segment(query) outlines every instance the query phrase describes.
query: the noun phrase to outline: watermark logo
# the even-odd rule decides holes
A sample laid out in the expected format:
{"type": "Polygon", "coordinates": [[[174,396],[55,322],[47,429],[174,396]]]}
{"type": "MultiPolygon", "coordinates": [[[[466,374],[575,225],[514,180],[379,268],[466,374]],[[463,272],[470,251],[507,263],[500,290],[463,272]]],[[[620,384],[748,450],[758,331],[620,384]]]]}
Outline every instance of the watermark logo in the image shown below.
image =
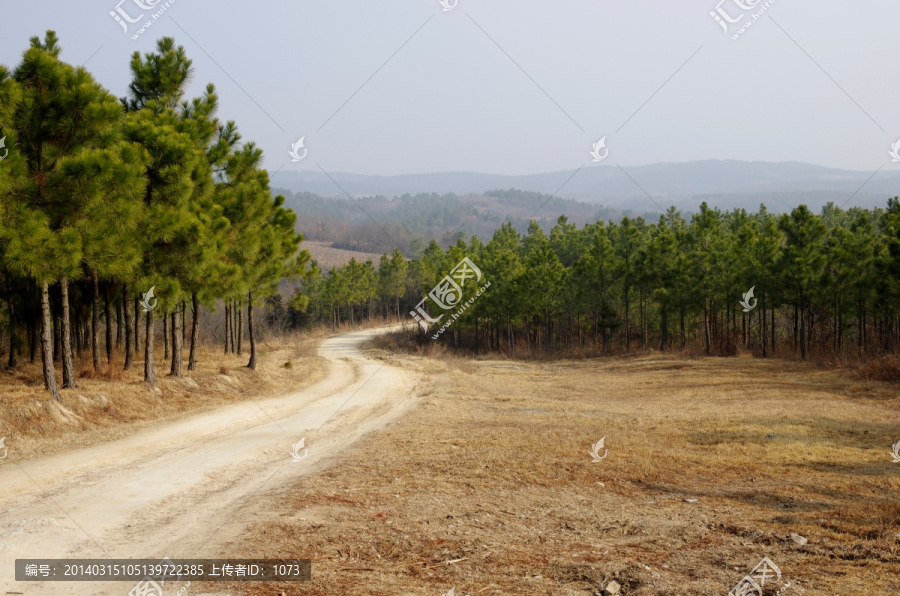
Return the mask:
{"type": "Polygon", "coordinates": [[[442,12],[447,12],[454,9],[458,4],[458,0],[452,0],[452,2],[449,0],[439,0],[439,2],[442,7],[442,12]]]}
{"type": "Polygon", "coordinates": [[[307,154],[307,150],[304,146],[305,135],[293,144],[291,150],[289,154],[292,158],[291,162],[297,162],[301,161],[305,158],[307,154]],[[298,152],[302,149],[302,155],[298,152]]]}
{"type": "Polygon", "coordinates": [[[143,580],[133,587],[128,596],[163,596],[162,587],[153,580],[147,579],[143,580]]]}
{"type": "MultiPolygon", "coordinates": [[[[163,588],[153,580],[142,580],[129,592],[129,596],[164,596],[163,588]]],[[[176,594],[176,596],[184,596],[191,583],[189,580],[176,594]]]]}
{"type": "Polygon", "coordinates": [[[592,449],[589,453],[593,458],[592,463],[596,463],[602,461],[607,457],[608,453],[608,449],[604,448],[605,437],[602,437],[597,443],[592,445],[592,449]],[[600,450],[604,450],[604,454],[600,457],[599,452],[600,450]]]}
{"type": "Polygon", "coordinates": [[[733,18],[728,13],[722,6],[727,0],[722,0],[716,5],[716,9],[709,13],[722,28],[725,33],[728,34],[729,24],[738,23],[743,16],[743,13],[733,18]]]}
{"type": "Polygon", "coordinates": [[[157,306],[158,300],[154,297],[154,293],[155,285],[147,292],[142,294],[142,298],[140,302],[143,312],[150,312],[157,306]],[[152,298],[152,305],[150,302],[152,298]]]}
{"type": "Polygon", "coordinates": [[[608,155],[609,151],[606,147],[605,143],[606,139],[606,135],[597,142],[592,145],[592,151],[590,151],[590,154],[593,158],[593,162],[599,162],[604,160],[608,155]]]}
{"type": "MultiPolygon", "coordinates": [[[[0,438],[0,448],[4,449],[3,450],[3,454],[1,458],[0,456],[0,461],[5,460],[8,454],[8,450],[5,446],[4,444],[6,436],[2,438],[0,438]]],[[[900,443],[897,444],[900,445],[900,443]]]]}
{"type": "Polygon", "coordinates": [[[758,302],[754,297],[754,291],[755,287],[754,285],[747,293],[743,294],[743,300],[739,303],[743,308],[743,312],[750,312],[757,306],[758,302]],[[751,299],[754,301],[750,304],[751,299]]]}
{"type": "MultiPolygon", "coordinates": [[[[127,36],[131,25],[135,25],[143,21],[146,13],[137,11],[150,11],[157,7],[163,0],[130,0],[131,7],[131,12],[122,7],[128,0],[120,0],[113,11],[108,12],[121,27],[127,36]],[[132,14],[137,14],[137,16],[132,16],[132,14]]],[[[148,19],[141,24],[139,29],[131,38],[137,40],[176,0],[168,0],[155,12],[151,14],[148,19]]]]}
{"type": "Polygon", "coordinates": [[[5,159],[8,155],[9,151],[5,144],[6,140],[6,136],[3,136],[0,140],[0,150],[4,150],[3,151],[2,155],[0,155],[0,160],[1,160],[5,159]]]}
{"type": "Polygon", "coordinates": [[[475,295],[467,301],[463,302],[463,288],[467,280],[473,280],[475,284],[479,283],[483,277],[481,271],[468,257],[464,257],[447,276],[441,279],[435,287],[418,304],[415,310],[410,313],[424,331],[428,330],[430,324],[439,322],[444,317],[444,313],[435,318],[430,316],[424,307],[424,303],[429,298],[443,310],[456,309],[450,317],[431,339],[436,339],[441,334],[471,306],[475,301],[492,284],[489,282],[476,290],[475,295]]]}
{"type": "MultiPolygon", "coordinates": [[[[892,162],[896,163],[900,161],[900,139],[894,144],[892,146],[892,150],[888,153],[892,158],[892,162]]],[[[0,147],[2,147],[2,140],[0,140],[0,147]]]]}
{"type": "MultiPolygon", "coordinates": [[[[892,445],[892,450],[891,454],[893,458],[892,463],[900,463],[900,440],[896,444],[892,445]]],[[[0,440],[0,446],[2,446],[2,440],[0,440]]]]}
{"type": "MultiPolygon", "coordinates": [[[[163,579],[158,583],[147,576],[133,587],[127,596],[164,596],[163,586],[165,586],[167,580],[163,579]]],[[[169,557],[165,557],[158,565],[154,566],[162,573],[156,575],[164,575],[167,579],[172,577],[169,573],[174,573],[176,567],[169,557]]],[[[192,582],[188,581],[176,594],[176,596],[183,596],[192,582]]],[[[180,576],[174,579],[176,582],[180,580],[180,576]]]]}
{"type": "Polygon", "coordinates": [[[708,13],[711,15],[727,35],[737,26],[737,31],[732,35],[732,39],[737,39],[747,31],[776,0],[766,0],[764,4],[760,5],[763,0],[720,0],[714,9],[708,13]],[[731,8],[726,10],[723,4],[731,8]],[[750,12],[748,17],[748,11],[756,11],[750,12]]]}
{"type": "Polygon", "coordinates": [[[296,443],[292,445],[292,449],[291,454],[293,463],[298,463],[302,461],[307,457],[308,453],[308,449],[305,449],[305,436],[296,443]],[[305,450],[302,458],[299,453],[300,450],[305,450]]]}
{"type": "MultiPolygon", "coordinates": [[[[124,33],[127,35],[128,31],[128,23],[131,24],[137,23],[144,15],[143,13],[134,18],[133,18],[121,7],[127,0],[120,0],[120,2],[116,5],[115,10],[108,12],[122,28],[124,33]]],[[[145,10],[149,8],[142,6],[145,10]]]]}
{"type": "MultiPolygon", "coordinates": [[[[767,556],[762,561],[729,592],[729,596],[763,596],[763,589],[767,582],[774,583],[780,582],[782,574],[780,570],[767,556]]],[[[785,589],[790,586],[790,581],[778,591],[778,595],[785,589]]]]}

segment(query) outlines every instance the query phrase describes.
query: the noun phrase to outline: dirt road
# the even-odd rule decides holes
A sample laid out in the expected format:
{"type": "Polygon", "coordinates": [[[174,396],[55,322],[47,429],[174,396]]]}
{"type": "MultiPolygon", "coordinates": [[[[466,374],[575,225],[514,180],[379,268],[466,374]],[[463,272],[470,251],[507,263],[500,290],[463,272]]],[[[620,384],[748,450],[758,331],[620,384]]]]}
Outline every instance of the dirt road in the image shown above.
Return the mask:
{"type": "MultiPolygon", "coordinates": [[[[301,391],[281,397],[238,404],[134,435],[122,440],[66,454],[0,466],[0,594],[126,596],[136,582],[15,582],[14,561],[18,558],[214,558],[222,555],[221,547],[249,522],[246,506],[258,496],[323,467],[354,441],[398,417],[413,403],[415,375],[363,355],[359,346],[379,330],[349,333],[324,341],[319,351],[331,364],[328,378],[301,391]],[[293,462],[290,446],[304,437],[308,454],[301,462],[293,462]]],[[[174,593],[170,581],[165,593],[174,593]]]]}

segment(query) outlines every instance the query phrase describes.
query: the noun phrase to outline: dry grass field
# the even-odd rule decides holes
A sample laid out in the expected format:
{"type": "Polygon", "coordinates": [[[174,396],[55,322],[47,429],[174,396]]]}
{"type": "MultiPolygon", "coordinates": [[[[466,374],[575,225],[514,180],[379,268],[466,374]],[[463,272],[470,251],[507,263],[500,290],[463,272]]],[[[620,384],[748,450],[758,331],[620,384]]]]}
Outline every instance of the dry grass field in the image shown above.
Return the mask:
{"type": "MultiPolygon", "coordinates": [[[[169,362],[164,360],[161,339],[157,337],[155,359],[158,379],[156,392],[143,382],[143,357],[137,355],[135,365],[130,371],[121,371],[121,355],[114,354],[112,365],[96,373],[91,364],[89,351],[76,361],[78,388],[61,389],[62,403],[54,402],[44,390],[40,362],[20,364],[17,368],[0,370],[0,437],[6,437],[5,445],[10,450],[5,464],[113,440],[150,426],[238,401],[282,394],[311,384],[326,374],[325,366],[315,354],[316,342],[325,332],[312,336],[306,334],[268,339],[258,344],[259,362],[255,372],[245,368],[250,355],[248,344],[243,355],[224,354],[222,346],[204,345],[199,350],[197,371],[187,371],[187,351],[185,351],[184,379],[168,378],[169,362]]],[[[61,381],[59,368],[57,364],[57,378],[61,381]]]]}
{"type": "Polygon", "coordinates": [[[193,590],[250,595],[444,595],[454,587],[456,595],[593,595],[615,580],[625,596],[725,595],[766,555],[782,570],[782,581],[764,586],[765,595],[871,596],[900,593],[900,464],[891,464],[890,446],[900,439],[900,392],[897,385],[871,381],[805,364],[744,358],[691,358],[659,355],[538,363],[382,354],[384,360],[425,374],[420,403],[410,415],[358,444],[347,457],[316,471],[288,490],[266,494],[247,508],[245,533],[220,554],[229,557],[304,557],[312,559],[312,583],[204,585],[193,590]],[[590,447],[604,436],[608,457],[592,463],[590,447]]]}
{"type": "Polygon", "coordinates": [[[329,270],[335,267],[343,266],[350,262],[351,258],[355,258],[359,262],[364,262],[370,258],[377,267],[381,256],[380,254],[360,252],[335,248],[331,246],[331,242],[305,241],[302,246],[309,251],[313,259],[315,259],[323,270],[329,270]]]}

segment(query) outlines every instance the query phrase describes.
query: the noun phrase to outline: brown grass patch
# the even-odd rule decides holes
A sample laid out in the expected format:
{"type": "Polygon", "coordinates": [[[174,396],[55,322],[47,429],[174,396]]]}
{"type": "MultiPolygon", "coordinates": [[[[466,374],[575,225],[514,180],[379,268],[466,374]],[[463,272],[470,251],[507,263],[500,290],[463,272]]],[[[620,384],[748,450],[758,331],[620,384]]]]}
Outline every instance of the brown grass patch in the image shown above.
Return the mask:
{"type": "Polygon", "coordinates": [[[859,367],[857,372],[860,377],[869,380],[876,380],[894,382],[900,382],[900,355],[896,354],[891,354],[871,359],[859,367]]]}
{"type": "Polygon", "coordinates": [[[457,595],[595,595],[612,579],[623,585],[623,596],[725,594],[766,555],[774,560],[791,586],[784,595],[815,594],[847,596],[900,593],[900,465],[891,465],[890,444],[900,439],[898,387],[874,381],[865,383],[800,363],[726,358],[688,359],[657,355],[557,363],[412,359],[427,375],[419,407],[408,417],[361,442],[337,464],[267,498],[260,498],[241,540],[223,546],[221,557],[311,557],[313,581],[307,584],[216,584],[208,589],[255,596],[276,594],[443,595],[453,586],[457,595]],[[609,456],[599,463],[591,463],[590,446],[605,435],[609,456]],[[810,540],[802,546],[789,539],[793,532],[810,540]]]}

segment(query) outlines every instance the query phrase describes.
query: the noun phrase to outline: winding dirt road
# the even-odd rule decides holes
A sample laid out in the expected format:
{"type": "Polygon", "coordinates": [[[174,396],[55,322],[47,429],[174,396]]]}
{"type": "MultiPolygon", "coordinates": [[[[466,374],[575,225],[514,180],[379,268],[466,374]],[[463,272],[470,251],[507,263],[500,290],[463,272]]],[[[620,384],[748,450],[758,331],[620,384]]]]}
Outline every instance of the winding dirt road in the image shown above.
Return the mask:
{"type": "Polygon", "coordinates": [[[359,346],[381,329],[349,333],[324,341],[318,352],[330,362],[330,372],[325,379],[301,391],[280,397],[237,404],[147,431],[117,441],[56,456],[0,466],[0,594],[126,596],[136,582],[15,582],[14,567],[15,558],[217,558],[224,542],[235,537],[251,519],[246,508],[256,497],[321,469],[361,436],[380,428],[405,412],[414,403],[415,374],[363,355],[359,346]],[[304,436],[308,455],[296,464],[290,454],[291,446],[304,436]]]}

